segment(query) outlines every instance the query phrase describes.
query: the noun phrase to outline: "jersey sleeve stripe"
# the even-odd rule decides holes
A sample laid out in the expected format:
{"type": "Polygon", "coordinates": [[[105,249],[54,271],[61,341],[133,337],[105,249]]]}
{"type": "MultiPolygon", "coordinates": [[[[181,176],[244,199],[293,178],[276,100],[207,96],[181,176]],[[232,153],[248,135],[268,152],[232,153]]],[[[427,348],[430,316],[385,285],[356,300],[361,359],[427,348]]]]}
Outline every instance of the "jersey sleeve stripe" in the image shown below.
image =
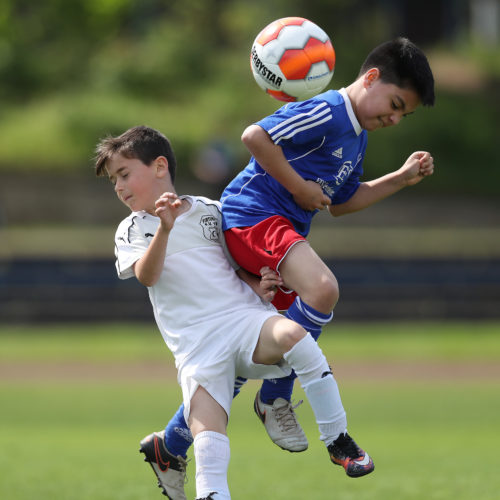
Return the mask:
{"type": "Polygon", "coordinates": [[[302,115],[301,117],[306,116],[308,117],[301,120],[291,124],[288,127],[284,128],[276,133],[272,134],[272,137],[279,137],[279,135],[283,135],[293,129],[304,124],[313,122],[321,118],[326,114],[330,112],[328,108],[327,108],[314,115],[310,116],[306,115],[302,115]]]}
{"type": "Polygon", "coordinates": [[[295,135],[300,132],[314,127],[324,123],[332,119],[332,114],[328,114],[327,116],[320,120],[316,120],[315,122],[311,123],[308,124],[301,127],[295,128],[287,135],[283,135],[278,139],[272,141],[276,144],[277,144],[283,139],[289,139],[295,135]]]}
{"type": "Polygon", "coordinates": [[[271,135],[275,133],[279,128],[287,126],[294,121],[299,120],[306,116],[312,116],[327,105],[327,103],[323,102],[317,106],[307,113],[302,113],[291,117],[279,123],[267,132],[271,135]]]}
{"type": "Polygon", "coordinates": [[[329,113],[329,108],[325,102],[316,107],[308,113],[303,113],[299,114],[281,122],[272,128],[268,131],[269,135],[274,139],[279,140],[280,135],[282,135],[295,127],[301,126],[305,123],[309,123],[325,115],[325,113],[329,113]]]}

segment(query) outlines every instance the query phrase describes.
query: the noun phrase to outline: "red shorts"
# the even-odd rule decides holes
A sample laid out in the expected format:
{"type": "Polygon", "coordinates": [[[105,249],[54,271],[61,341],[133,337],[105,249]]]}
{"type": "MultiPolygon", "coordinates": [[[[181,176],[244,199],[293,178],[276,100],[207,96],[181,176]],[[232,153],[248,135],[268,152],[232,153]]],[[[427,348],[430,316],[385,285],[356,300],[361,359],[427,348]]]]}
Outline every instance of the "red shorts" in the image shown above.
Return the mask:
{"type": "MultiPolygon", "coordinates": [[[[260,276],[260,269],[265,266],[269,267],[277,272],[280,264],[292,246],[299,241],[307,241],[304,237],[297,233],[289,220],[281,216],[276,215],[264,220],[253,226],[238,228],[231,228],[225,231],[225,237],[228,248],[232,256],[241,267],[255,275],[260,276]]],[[[279,288],[273,301],[273,305],[279,310],[286,310],[293,302],[297,295],[294,291],[279,288]]]]}

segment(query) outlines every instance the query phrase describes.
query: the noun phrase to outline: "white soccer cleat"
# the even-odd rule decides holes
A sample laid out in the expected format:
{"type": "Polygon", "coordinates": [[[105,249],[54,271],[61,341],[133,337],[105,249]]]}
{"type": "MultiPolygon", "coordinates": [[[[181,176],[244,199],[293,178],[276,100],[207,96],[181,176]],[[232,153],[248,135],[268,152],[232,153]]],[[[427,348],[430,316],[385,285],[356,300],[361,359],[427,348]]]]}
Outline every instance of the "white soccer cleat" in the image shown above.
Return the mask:
{"type": "Polygon", "coordinates": [[[165,431],[153,433],[144,438],[140,444],[140,452],[145,455],[144,460],[150,464],[158,480],[158,485],[162,490],[163,494],[171,500],[187,500],[184,489],[186,478],[186,469],[187,461],[182,457],[172,455],[165,446],[164,439],[165,431]]]}
{"type": "Polygon", "coordinates": [[[282,398],[277,398],[272,405],[264,404],[260,399],[260,390],[256,395],[254,403],[254,409],[257,415],[263,423],[269,436],[274,443],[283,449],[292,452],[298,452],[305,451],[308,447],[308,441],[304,432],[297,420],[294,409],[303,402],[301,400],[295,407],[288,401],[282,398]]]}

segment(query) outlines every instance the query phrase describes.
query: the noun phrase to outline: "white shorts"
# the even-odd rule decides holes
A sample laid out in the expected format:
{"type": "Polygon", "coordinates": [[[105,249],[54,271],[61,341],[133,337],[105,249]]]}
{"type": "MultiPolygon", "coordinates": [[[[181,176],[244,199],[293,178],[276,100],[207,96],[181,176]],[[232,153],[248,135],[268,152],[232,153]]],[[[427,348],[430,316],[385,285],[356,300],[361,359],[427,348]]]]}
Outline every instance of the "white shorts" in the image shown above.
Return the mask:
{"type": "Polygon", "coordinates": [[[178,381],[182,388],[184,407],[184,416],[187,423],[190,410],[190,401],[200,385],[223,407],[229,418],[233,397],[235,380],[237,376],[251,379],[278,378],[291,374],[291,367],[283,360],[279,365],[266,365],[254,363],[252,358],[264,322],[271,317],[279,316],[275,310],[267,310],[250,308],[247,314],[234,317],[229,324],[225,322],[224,327],[225,331],[234,332],[234,335],[222,334],[216,330],[208,334],[202,345],[190,352],[178,368],[178,381]]]}

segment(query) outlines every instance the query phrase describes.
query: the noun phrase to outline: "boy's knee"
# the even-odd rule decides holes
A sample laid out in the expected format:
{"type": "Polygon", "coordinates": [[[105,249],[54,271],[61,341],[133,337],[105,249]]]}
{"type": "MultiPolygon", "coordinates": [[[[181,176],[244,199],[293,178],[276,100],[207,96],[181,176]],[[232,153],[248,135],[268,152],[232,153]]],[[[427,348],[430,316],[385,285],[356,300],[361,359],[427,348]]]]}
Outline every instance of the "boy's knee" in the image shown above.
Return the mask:
{"type": "Polygon", "coordinates": [[[280,339],[280,343],[282,347],[284,352],[286,352],[293,348],[293,346],[305,337],[307,333],[301,326],[291,321],[290,322],[286,332],[282,335],[280,339]]]}
{"type": "Polygon", "coordinates": [[[329,280],[323,285],[324,289],[324,296],[329,300],[331,304],[331,308],[333,309],[337,303],[339,299],[339,286],[337,281],[334,278],[333,280],[329,280]]]}
{"type": "Polygon", "coordinates": [[[339,299],[339,287],[336,279],[326,278],[315,284],[311,288],[308,294],[309,298],[302,297],[308,305],[321,312],[327,314],[333,310],[339,299]]]}

